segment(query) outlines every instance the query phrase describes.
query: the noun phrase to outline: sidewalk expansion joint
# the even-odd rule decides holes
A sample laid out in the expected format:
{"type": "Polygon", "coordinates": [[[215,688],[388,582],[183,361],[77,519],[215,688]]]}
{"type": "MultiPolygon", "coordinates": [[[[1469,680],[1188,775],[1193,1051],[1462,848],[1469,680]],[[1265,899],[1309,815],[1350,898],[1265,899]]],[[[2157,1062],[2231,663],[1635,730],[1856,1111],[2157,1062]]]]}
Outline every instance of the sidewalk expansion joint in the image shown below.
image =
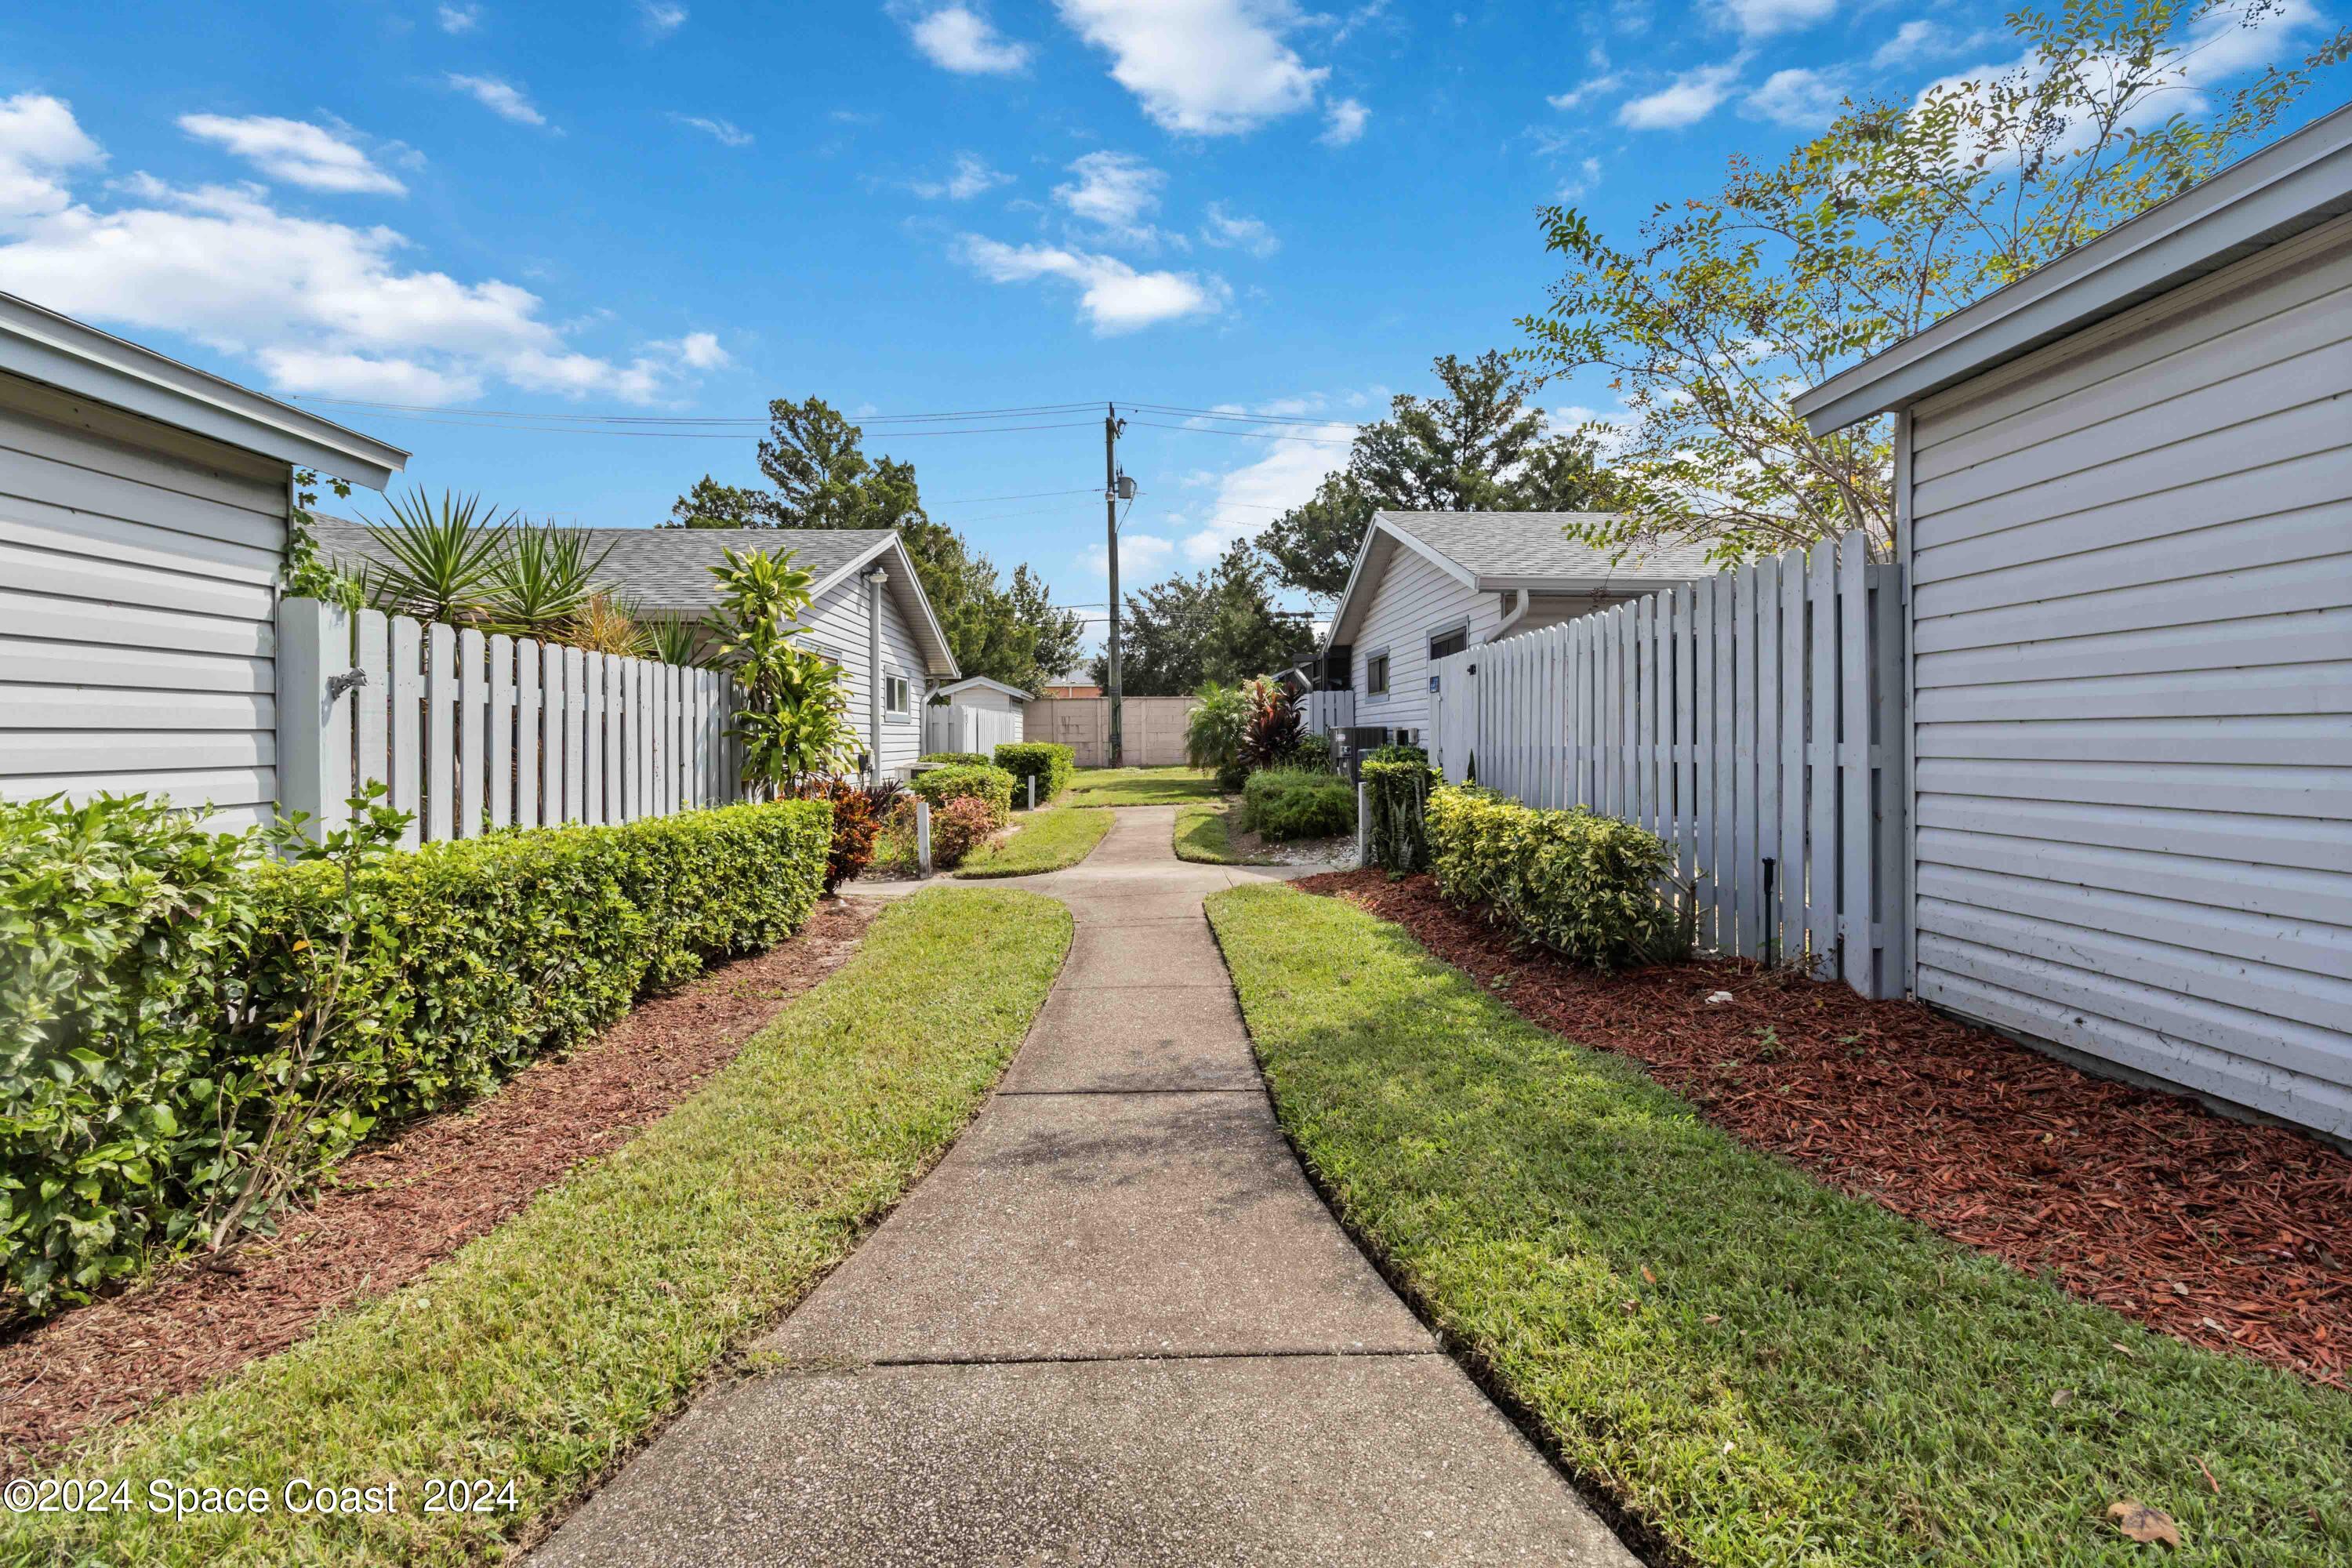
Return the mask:
{"type": "MultiPolygon", "coordinates": [[[[1109,1364],[1181,1361],[1329,1361],[1348,1359],[1447,1359],[1444,1351],[1434,1348],[1363,1348],[1323,1350],[1171,1350],[1160,1352],[1075,1352],[1059,1353],[952,1355],[940,1354],[884,1357],[850,1363],[869,1368],[1079,1364],[1109,1364]]],[[[835,1364],[823,1370],[843,1370],[835,1364]]]]}
{"type": "Polygon", "coordinates": [[[1264,1096],[1263,1086],[1254,1085],[1244,1087],[1203,1088],[1104,1088],[1084,1089],[1000,1089],[994,1092],[1000,1097],[1044,1098],[1057,1097],[1250,1095],[1264,1096]]]}

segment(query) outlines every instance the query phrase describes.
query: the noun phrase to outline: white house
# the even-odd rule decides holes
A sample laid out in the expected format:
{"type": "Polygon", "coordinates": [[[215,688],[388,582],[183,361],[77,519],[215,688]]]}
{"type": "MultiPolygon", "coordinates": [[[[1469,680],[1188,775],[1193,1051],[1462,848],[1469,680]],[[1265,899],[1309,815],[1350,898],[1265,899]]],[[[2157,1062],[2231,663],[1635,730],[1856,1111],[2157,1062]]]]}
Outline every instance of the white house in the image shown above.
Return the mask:
{"type": "Polygon", "coordinates": [[[184,805],[212,804],[225,826],[255,820],[277,800],[276,616],[296,469],[308,468],[379,489],[406,463],[406,452],[6,294],[0,294],[0,795],[14,798],[152,791],[184,805]]]}
{"type": "MultiPolygon", "coordinates": [[[[586,556],[604,561],[598,575],[641,615],[702,621],[717,611],[719,592],[710,568],[722,563],[726,550],[792,552],[794,564],[815,574],[812,605],[801,618],[809,646],[831,658],[844,669],[861,747],[886,776],[903,778],[924,751],[922,706],[931,683],[955,679],[961,671],[899,537],[891,530],[778,530],[586,529],[586,556]]],[[[339,563],[354,564],[382,552],[366,526],[323,519],[315,531],[322,550],[339,563]]]]}
{"type": "Polygon", "coordinates": [[[1010,684],[984,677],[969,677],[937,689],[925,710],[926,751],[992,753],[996,744],[1018,743],[1025,738],[1025,716],[1032,694],[1010,684]]]}
{"type": "Polygon", "coordinates": [[[1318,657],[1321,688],[1352,692],[1352,700],[1319,697],[1308,703],[1320,729],[1376,726],[1420,738],[1429,722],[1431,659],[1503,637],[1561,622],[1709,574],[1702,549],[1685,546],[1656,547],[1639,561],[1613,565],[1608,552],[1570,542],[1561,529],[1594,515],[1555,512],[1409,512],[1378,511],[1359,551],[1318,657]]]}
{"type": "Polygon", "coordinates": [[[1914,992],[1925,1001],[2097,1062],[2352,1138],[2352,109],[2340,110],[1802,395],[1795,406],[1817,433],[1893,412],[1898,549],[1907,581],[1909,807],[1914,992]]]}

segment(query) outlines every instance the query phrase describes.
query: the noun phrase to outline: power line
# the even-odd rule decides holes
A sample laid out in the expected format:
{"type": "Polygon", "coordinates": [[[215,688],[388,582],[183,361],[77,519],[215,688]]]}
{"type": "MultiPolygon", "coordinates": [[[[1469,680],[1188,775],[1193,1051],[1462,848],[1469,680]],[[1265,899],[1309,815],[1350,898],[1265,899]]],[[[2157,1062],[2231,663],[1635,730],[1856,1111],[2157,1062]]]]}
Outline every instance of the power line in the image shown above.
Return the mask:
{"type": "MultiPolygon", "coordinates": [[[[741,416],[655,416],[481,409],[465,405],[437,405],[299,395],[290,400],[310,405],[394,414],[443,415],[468,418],[514,418],[568,423],[665,426],[765,426],[772,422],[770,414],[741,416]]],[[[902,415],[874,415],[860,416],[863,424],[970,420],[1066,413],[1093,408],[1092,402],[902,415]]]]}
{"type": "Polygon", "coordinates": [[[1219,429],[1196,426],[1163,424],[1137,418],[1129,423],[1150,427],[1197,434],[1211,434],[1241,438],[1286,441],[1333,447],[1345,447],[1352,444],[1351,440],[1286,436],[1259,431],[1219,429]]]}
{"type": "Polygon", "coordinates": [[[1129,406],[1148,412],[1215,419],[1223,421],[1276,425],[1290,425],[1320,427],[1344,426],[1350,428],[1361,427],[1359,422],[1316,416],[1238,413],[1228,410],[1204,409],[1178,405],[1136,403],[1129,406]]]}
{"type": "MultiPolygon", "coordinates": [[[[446,418],[425,415],[383,412],[373,417],[466,428],[579,436],[742,441],[746,433],[740,430],[714,431],[664,429],[613,428],[589,425],[514,424],[485,419],[446,418]]],[[[961,426],[948,428],[884,431],[883,435],[889,439],[928,437],[988,435],[1092,426],[1094,420],[989,426],[961,426]]]]}

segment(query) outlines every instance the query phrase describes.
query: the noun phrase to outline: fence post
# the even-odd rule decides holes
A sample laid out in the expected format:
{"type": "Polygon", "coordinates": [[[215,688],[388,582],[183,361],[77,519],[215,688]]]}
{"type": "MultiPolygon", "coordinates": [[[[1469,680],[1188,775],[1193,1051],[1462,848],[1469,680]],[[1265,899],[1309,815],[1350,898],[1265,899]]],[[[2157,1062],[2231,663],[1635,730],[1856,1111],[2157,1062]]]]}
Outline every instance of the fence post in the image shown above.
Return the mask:
{"type": "Polygon", "coordinates": [[[918,799],[916,805],[916,844],[918,868],[921,875],[928,877],[932,873],[930,830],[930,809],[928,802],[918,799]]]}
{"type": "Polygon", "coordinates": [[[1036,808],[1036,774],[1032,773],[1025,775],[1027,789],[1027,808],[1033,811],[1036,808]]]}
{"type": "Polygon", "coordinates": [[[341,609],[310,598],[288,598],[279,603],[276,652],[278,797],[283,809],[310,814],[313,837],[347,822],[352,741],[352,709],[336,679],[350,668],[350,625],[341,609]]]}

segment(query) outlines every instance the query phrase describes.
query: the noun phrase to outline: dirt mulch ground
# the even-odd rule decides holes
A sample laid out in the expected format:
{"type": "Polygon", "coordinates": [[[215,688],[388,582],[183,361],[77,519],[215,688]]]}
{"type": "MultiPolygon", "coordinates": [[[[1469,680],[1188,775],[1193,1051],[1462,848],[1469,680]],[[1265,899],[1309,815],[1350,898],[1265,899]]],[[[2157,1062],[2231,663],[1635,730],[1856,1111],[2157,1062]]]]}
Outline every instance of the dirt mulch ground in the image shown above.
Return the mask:
{"type": "Polygon", "coordinates": [[[208,1262],[188,1262],[143,1285],[0,1340],[0,1477],[16,1473],[43,1450],[173,1394],[194,1390],[307,1337],[329,1313],[391,1291],[513,1215],[578,1164],[610,1152],[679,1102],[728,1061],[786,1002],[842,965],[881,906],[870,900],[827,900],[797,935],[768,952],[726,963],[677,992],[645,1002],[582,1052],[530,1065],[493,1096],[468,1108],[420,1121],[347,1160],[313,1207],[289,1219],[277,1238],[248,1243],[208,1262]]]}
{"type": "Polygon", "coordinates": [[[2340,1389],[2352,1371],[2352,1159],[2306,1136],[2220,1117],[2189,1100],[2094,1077],[1990,1032],[1970,1028],[1910,1003],[1866,1001],[1840,984],[1813,982],[1736,961],[1704,961],[1601,978],[1545,954],[1516,952],[1504,931],[1443,902],[1426,875],[1391,883],[1378,869],[1304,878],[1298,888],[1341,898],[1405,927],[1429,950],[1487,983],[1521,1015],[1579,1043],[1627,1055],[1745,1142],[1790,1158],[1836,1185],[2182,1340],[2249,1355],[2340,1389]]]}

